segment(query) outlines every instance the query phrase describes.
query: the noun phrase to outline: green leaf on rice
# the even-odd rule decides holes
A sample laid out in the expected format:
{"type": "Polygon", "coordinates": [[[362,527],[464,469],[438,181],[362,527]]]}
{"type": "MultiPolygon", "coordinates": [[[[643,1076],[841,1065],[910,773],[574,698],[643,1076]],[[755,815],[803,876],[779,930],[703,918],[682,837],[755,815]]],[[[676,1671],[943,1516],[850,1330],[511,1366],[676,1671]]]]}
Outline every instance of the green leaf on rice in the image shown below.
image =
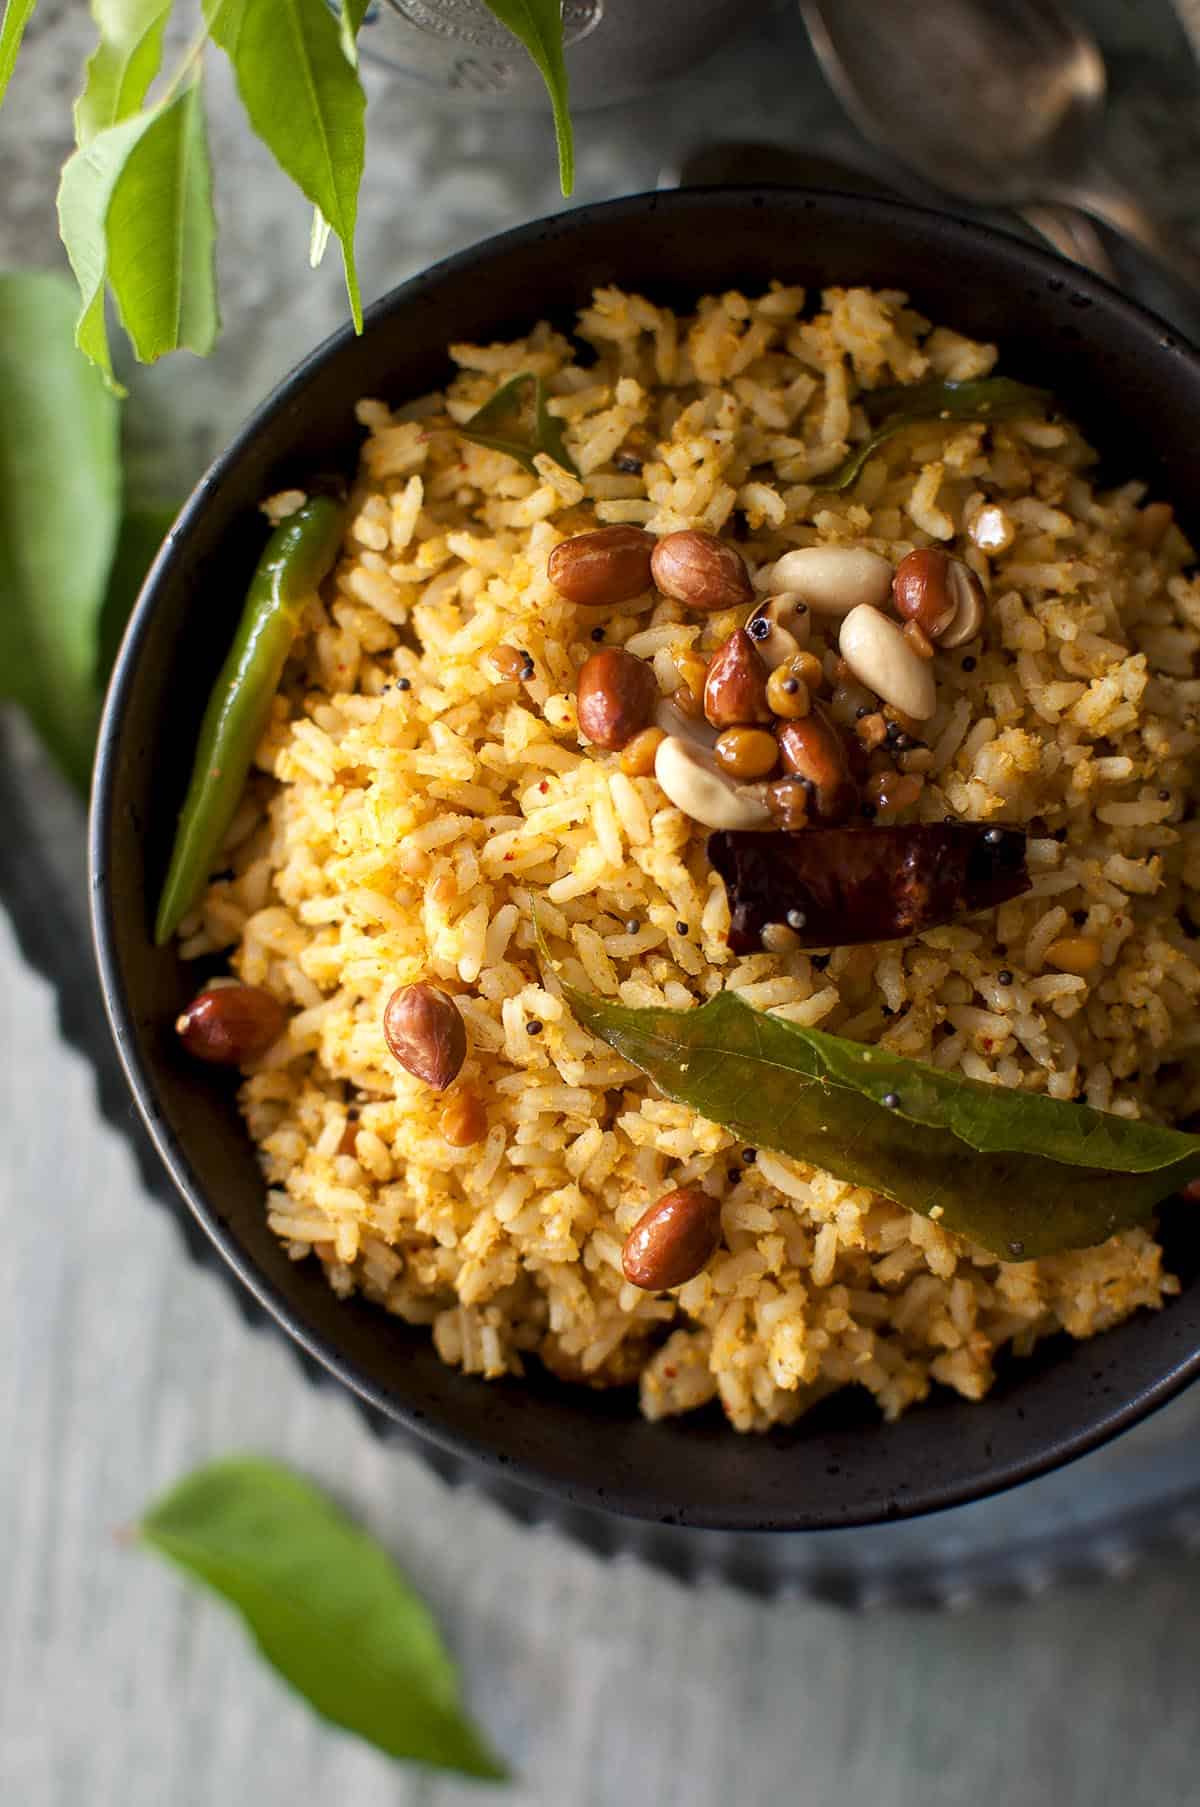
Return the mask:
{"type": "Polygon", "coordinates": [[[569,106],[568,80],[563,50],[562,0],[486,0],[489,10],[518,38],[542,75],[552,106],[557,148],[561,192],[565,197],[572,193],[574,185],[574,142],[569,106]]]}
{"type": "Polygon", "coordinates": [[[195,82],[172,99],[104,129],[74,154],[63,169],[58,201],[61,234],[79,285],[83,305],[76,327],[76,344],[112,379],[112,369],[105,318],[105,289],[110,287],[138,360],[148,362],[183,346],[204,356],[212,347],[218,326],[213,259],[214,233],[210,173],[201,89],[195,82]]]}
{"type": "Polygon", "coordinates": [[[138,1529],[141,1540],[225,1599],[240,1615],[261,1654],[319,1714],[392,1755],[479,1778],[501,1780],[507,1774],[464,1712],[458,1674],[429,1612],[383,1550],[310,1484],[274,1462],[243,1456],[215,1462],[192,1473],[147,1511],[138,1529]]]}
{"type": "MultiPolygon", "coordinates": [[[[342,249],[347,291],[356,331],[362,330],[362,307],[354,251],[358,196],[365,155],[365,95],[357,70],[345,52],[346,25],[322,0],[208,0],[204,11],[213,39],[228,55],[234,69],[238,90],[253,129],[337,237],[342,249]]],[[[320,228],[315,228],[312,249],[320,249],[320,228]]]]}
{"type": "Polygon", "coordinates": [[[976,1242],[1001,1260],[1024,1259],[1098,1244],[1118,1230],[1150,1222],[1157,1204],[1200,1173],[1200,1138],[1045,1096],[962,1078],[892,1053],[759,1012],[728,991],[691,1010],[633,1009],[584,992],[558,977],[567,1002],[580,1023],[650,1077],[665,1096],[732,1130],[740,1139],[824,1169],[846,1182],[870,1188],[976,1242]]]}
{"type": "Polygon", "coordinates": [[[933,419],[973,421],[1042,416],[1054,405],[1049,392],[1015,380],[1005,377],[958,381],[933,379],[913,385],[898,385],[865,394],[860,400],[874,430],[832,473],[812,479],[821,491],[841,492],[858,478],[869,459],[884,445],[905,430],[933,419]]]}
{"type": "Polygon", "coordinates": [[[5,0],[3,16],[0,20],[0,104],[2,104],[15,64],[25,30],[34,10],[36,0],[5,0]]]}
{"type": "Polygon", "coordinates": [[[84,89],[75,104],[76,143],[82,147],[107,128],[128,118],[141,109],[151,84],[161,67],[163,34],[174,0],[92,0],[92,13],[100,33],[100,41],[87,63],[84,89]]]}
{"type": "Polygon", "coordinates": [[[523,371],[504,383],[481,408],[457,429],[461,436],[478,445],[510,456],[532,475],[538,476],[535,455],[544,454],[578,479],[579,472],[566,449],[563,423],[548,410],[542,377],[523,371]]]}

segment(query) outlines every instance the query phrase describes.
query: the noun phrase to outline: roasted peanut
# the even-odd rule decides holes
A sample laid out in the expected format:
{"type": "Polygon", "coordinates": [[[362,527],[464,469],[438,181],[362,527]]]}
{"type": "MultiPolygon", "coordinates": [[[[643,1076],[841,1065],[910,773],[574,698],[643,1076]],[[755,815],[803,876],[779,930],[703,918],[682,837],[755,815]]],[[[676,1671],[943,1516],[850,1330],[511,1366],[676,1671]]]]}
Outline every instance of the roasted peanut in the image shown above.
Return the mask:
{"type": "Polygon", "coordinates": [[[488,1125],[486,1108],[476,1093],[466,1088],[452,1095],[446,1104],[439,1119],[439,1128],[445,1141],[455,1147],[472,1146],[483,1140],[487,1133],[488,1125]]]}
{"type": "Polygon", "coordinates": [[[956,612],[957,602],[948,587],[950,556],[939,548],[917,548],[907,554],[897,565],[892,583],[892,590],[897,612],[906,620],[915,620],[930,640],[936,640],[952,621],[956,612]]]}
{"type": "Polygon", "coordinates": [[[892,582],[892,567],[882,556],[860,547],[816,546],[795,549],[782,555],[769,574],[773,589],[802,597],[816,613],[838,616],[861,604],[880,605],[886,598],[892,582]]]}
{"type": "Polygon", "coordinates": [[[637,596],[651,587],[651,556],[657,543],[654,536],[636,526],[617,524],[567,538],[551,551],[546,570],[555,587],[571,602],[587,608],[612,608],[637,596]]]}
{"type": "Polygon", "coordinates": [[[936,692],[931,666],[916,656],[897,623],[874,608],[864,604],[847,615],[841,624],[839,650],[857,679],[869,690],[919,722],[932,716],[936,706],[936,692]]]}
{"type": "Polygon", "coordinates": [[[807,684],[795,668],[799,661],[789,661],[773,670],[768,680],[766,693],[768,705],[775,716],[787,719],[799,719],[808,714],[811,704],[811,695],[807,684]]]}
{"type": "Polygon", "coordinates": [[[708,664],[703,694],[704,715],[715,728],[770,722],[773,715],[767,700],[767,672],[746,629],[738,629],[719,648],[708,664]]]}
{"type": "Polygon", "coordinates": [[[983,591],[978,578],[962,560],[956,559],[939,548],[919,548],[906,555],[897,566],[892,587],[897,610],[906,620],[915,621],[930,640],[949,646],[961,644],[978,632],[983,618],[983,591]]]}
{"type": "Polygon", "coordinates": [[[621,751],[619,761],[621,771],[628,777],[647,777],[653,774],[655,757],[659,745],[666,736],[661,728],[652,726],[644,729],[634,736],[621,751]]]}
{"type": "Polygon", "coordinates": [[[764,827],[770,819],[764,786],[740,783],[730,779],[718,768],[713,753],[673,736],[667,736],[658,747],[655,762],[655,778],[669,801],[690,819],[714,829],[742,829],[764,827]]]}
{"type": "Polygon", "coordinates": [[[806,781],[809,788],[808,812],[811,819],[828,824],[842,823],[853,814],[859,802],[858,790],[851,774],[846,744],[839,729],[823,705],[817,703],[806,718],[785,723],[778,731],[780,753],[786,771],[806,781]]]}
{"type": "Polygon", "coordinates": [[[699,612],[706,613],[749,605],[755,597],[746,564],[737,549],[711,533],[700,530],[683,530],[665,536],[657,541],[652,555],[651,570],[654,583],[663,595],[699,612]]]}
{"type": "Polygon", "coordinates": [[[650,723],[659,692],[653,669],[650,665],[623,649],[606,648],[590,656],[580,669],[577,680],[577,707],[580,732],[593,744],[607,750],[620,750],[650,723]]]}
{"type": "Polygon", "coordinates": [[[212,1064],[239,1065],[258,1059],[283,1032],[287,1021],[284,1007],[272,994],[258,987],[241,984],[214,986],[201,992],[176,1020],[175,1027],[188,1054],[212,1064]]]}
{"type": "Polygon", "coordinates": [[[729,776],[744,780],[755,780],[765,778],[775,769],[779,759],[779,747],[773,734],[760,727],[734,726],[723,731],[714,746],[714,755],[721,769],[729,776]]]}
{"type": "Polygon", "coordinates": [[[628,1282],[646,1291],[657,1292],[680,1286],[700,1272],[715,1253],[721,1238],[721,1214],[719,1202],[697,1188],[687,1187],[668,1192],[644,1213],[627,1238],[622,1253],[622,1268],[628,1282]]]}
{"type": "Polygon", "coordinates": [[[384,1038],[393,1057],[408,1072],[439,1092],[447,1088],[461,1069],[467,1053],[466,1028],[459,1010],[452,997],[424,981],[393,990],[384,1010],[383,1025],[384,1038]]]}

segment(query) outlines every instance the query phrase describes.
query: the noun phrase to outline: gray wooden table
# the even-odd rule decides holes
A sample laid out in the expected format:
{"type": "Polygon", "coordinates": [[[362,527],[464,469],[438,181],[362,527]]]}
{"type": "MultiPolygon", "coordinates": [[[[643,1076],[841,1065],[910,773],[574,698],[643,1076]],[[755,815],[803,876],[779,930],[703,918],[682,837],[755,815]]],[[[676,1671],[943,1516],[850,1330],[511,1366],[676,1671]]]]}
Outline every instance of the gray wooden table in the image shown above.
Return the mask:
{"type": "MultiPolygon", "coordinates": [[[[786,1799],[807,1807],[950,1807],[974,1797],[994,1807],[1139,1807],[1197,1799],[1200,1564],[1183,1559],[1142,1569],[1134,1580],[956,1615],[845,1615],[806,1603],[761,1606],[715,1586],[685,1590],[631,1562],[604,1563],[550,1533],[519,1529],[471,1491],[447,1489],[412,1456],[374,1442],[340,1394],[308,1388],[285,1347],[246,1328],[225,1286],[187,1261],[171,1219],[144,1196],[127,1142],[99,1118],[90,1067],[59,1038],[52,988],[24,965],[7,923],[0,917],[0,1114],[8,1139],[0,1174],[0,1451],[0,1802],[30,1807],[281,1807],[296,1800],[440,1807],[482,1799],[477,1788],[398,1767],[314,1721],[251,1656],[237,1624],[119,1536],[146,1500],[196,1462],[237,1449],[264,1450],[309,1472],[363,1519],[422,1584],[464,1666],[471,1703],[519,1778],[502,1799],[521,1807],[712,1807],[786,1799]]],[[[181,489],[260,392],[342,315],[335,260],[314,278],[304,269],[305,216],[244,133],[221,82],[213,110],[219,168],[240,167],[221,195],[227,332],[216,358],[137,373],[129,415],[134,472],[181,489]]],[[[556,203],[545,133],[524,119],[435,113],[377,82],[361,236],[365,291],[374,294],[444,250],[556,203]]],[[[666,126],[649,106],[584,123],[580,198],[651,185],[664,155],[703,137],[719,97],[726,132],[795,138],[797,92],[811,121],[830,128],[835,117],[814,83],[797,88],[775,46],[744,51],[679,94],[666,126]]],[[[44,0],[0,132],[0,266],[53,261],[52,193],[66,103],[88,34],[80,5],[44,0]]],[[[1111,30],[1134,33],[1132,8],[1110,4],[1111,30]]]]}

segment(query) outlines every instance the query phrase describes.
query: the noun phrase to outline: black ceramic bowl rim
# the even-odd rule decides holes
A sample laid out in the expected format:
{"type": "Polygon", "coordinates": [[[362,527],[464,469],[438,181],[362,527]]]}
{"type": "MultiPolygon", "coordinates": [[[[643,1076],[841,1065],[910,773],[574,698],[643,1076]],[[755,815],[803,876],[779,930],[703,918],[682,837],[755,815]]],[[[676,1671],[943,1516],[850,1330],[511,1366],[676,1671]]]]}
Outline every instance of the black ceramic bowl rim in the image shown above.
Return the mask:
{"type": "MultiPolygon", "coordinates": [[[[1124,1325],[1099,1340],[1088,1409],[996,1439],[963,1463],[953,1453],[921,1475],[860,1486],[848,1470],[845,1489],[827,1482],[819,1499],[773,1497],[767,1505],[751,1493],[698,1501],[687,1497],[687,1438],[680,1445],[682,1473],[677,1488],[646,1479],[634,1468],[582,1477],[543,1452],[537,1460],[498,1447],[487,1426],[469,1433],[410,1405],[371,1378],[332,1336],[321,1335],[249,1253],[198,1179],[183,1138],[174,1133],[161,1107],[159,1083],[129,991],[119,951],[109,867],[125,720],[158,600],[214,497],[272,421],[297,406],[315,378],[349,354],[356,341],[347,325],[321,344],[269,395],[196,485],[146,579],[117,659],[100,730],[89,837],[92,922],[105,1005],[126,1078],[161,1159],[199,1223],[245,1288],[303,1350],[382,1417],[451,1456],[490,1471],[495,1484],[519,1483],[583,1507],[679,1526],[740,1531],[816,1529],[871,1524],[951,1507],[1011,1487],[1088,1452],[1160,1407],[1200,1374],[1200,1339],[1181,1322],[1163,1357],[1140,1360],[1129,1334],[1158,1321],[1124,1325]]],[[[976,262],[1003,264],[1046,291],[1070,291],[1076,303],[1174,363],[1168,372],[1200,391],[1200,360],[1166,324],[1098,279],[1016,237],[900,202],[818,190],[719,188],[644,194],[572,210],[490,238],[432,266],[378,300],[366,313],[365,335],[465,278],[477,280],[501,257],[553,243],[586,246],[589,233],[645,224],[652,217],[697,226],[721,208],[787,212],[860,230],[907,231],[969,271],[976,262]]],[[[871,1467],[870,1447],[889,1452],[896,1429],[872,1418],[844,1433],[773,1432],[764,1440],[793,1451],[798,1470],[824,1461],[827,1477],[840,1472],[827,1458],[863,1443],[865,1472],[871,1467]]],[[[641,1428],[639,1435],[679,1438],[684,1419],[641,1428]]],[[[1037,1387],[1054,1374],[1034,1357],[1023,1365],[1037,1387]]],[[[734,1442],[734,1432],[716,1427],[723,1446],[734,1442]]],[[[998,1408],[986,1401],[968,1410],[985,1414],[998,1408]]],[[[914,1418],[936,1409],[928,1402],[915,1408],[914,1418]]],[[[511,1384],[472,1381],[480,1389],[511,1384]]],[[[526,317],[539,314],[534,294],[526,317]]]]}

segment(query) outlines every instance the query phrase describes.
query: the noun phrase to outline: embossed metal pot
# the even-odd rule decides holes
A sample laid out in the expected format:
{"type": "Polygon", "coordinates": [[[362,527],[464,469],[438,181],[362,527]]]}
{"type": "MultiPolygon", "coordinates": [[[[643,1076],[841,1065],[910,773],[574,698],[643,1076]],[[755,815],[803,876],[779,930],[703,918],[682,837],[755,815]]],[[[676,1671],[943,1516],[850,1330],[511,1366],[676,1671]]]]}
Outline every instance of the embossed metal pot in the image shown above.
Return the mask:
{"type": "MultiPolygon", "coordinates": [[[[704,59],[736,33],[749,28],[765,8],[765,0],[563,0],[565,51],[573,107],[577,110],[608,105],[648,91],[704,59]]],[[[542,79],[527,54],[481,0],[376,0],[365,17],[361,38],[364,56],[429,91],[487,107],[532,107],[546,104],[542,79]]]]}

